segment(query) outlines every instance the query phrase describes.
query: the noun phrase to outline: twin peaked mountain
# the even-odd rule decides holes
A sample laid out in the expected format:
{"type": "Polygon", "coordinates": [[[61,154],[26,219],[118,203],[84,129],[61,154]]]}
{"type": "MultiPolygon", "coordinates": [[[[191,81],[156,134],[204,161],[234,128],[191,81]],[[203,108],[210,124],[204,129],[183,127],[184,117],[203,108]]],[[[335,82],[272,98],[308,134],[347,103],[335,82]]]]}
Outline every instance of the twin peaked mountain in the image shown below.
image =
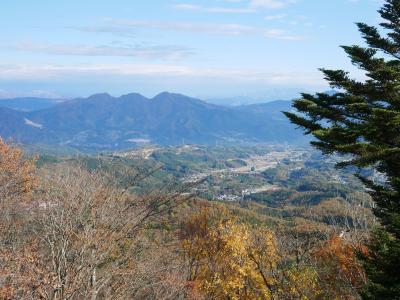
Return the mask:
{"type": "Polygon", "coordinates": [[[284,110],[290,110],[290,101],[277,101],[268,103],[235,107],[227,107],[210,104],[194,98],[187,97],[183,95],[164,92],[150,99],[136,93],[132,93],[116,98],[106,94],[97,94],[84,99],[77,99],[57,103],[44,99],[26,99],[0,100],[0,136],[22,143],[32,144],[37,143],[53,145],[65,145],[81,148],[88,148],[100,150],[128,148],[141,143],[151,143],[165,145],[175,145],[185,143],[205,144],[262,142],[279,143],[288,142],[292,143],[301,141],[302,137],[280,112],[284,110]]]}

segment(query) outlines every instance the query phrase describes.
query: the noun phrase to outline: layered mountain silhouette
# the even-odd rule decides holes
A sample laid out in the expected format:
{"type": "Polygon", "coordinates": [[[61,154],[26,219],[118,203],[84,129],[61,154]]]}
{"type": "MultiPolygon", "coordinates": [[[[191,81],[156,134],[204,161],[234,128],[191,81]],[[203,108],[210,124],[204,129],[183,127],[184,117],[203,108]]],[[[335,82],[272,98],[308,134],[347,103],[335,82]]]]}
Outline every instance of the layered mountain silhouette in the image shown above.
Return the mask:
{"type": "Polygon", "coordinates": [[[35,111],[52,107],[62,102],[62,101],[63,100],[32,97],[26,97],[22,98],[0,99],[0,107],[4,107],[9,108],[20,111],[35,111]]]}
{"type": "Polygon", "coordinates": [[[150,99],[136,93],[132,93],[119,97],[113,97],[108,94],[97,94],[86,98],[71,100],[55,104],[43,109],[38,109],[31,111],[20,111],[0,106],[0,136],[24,143],[37,143],[53,145],[66,145],[81,148],[90,148],[102,150],[127,148],[146,142],[163,145],[175,145],[185,143],[202,144],[227,143],[257,143],[261,142],[276,143],[295,143],[304,141],[304,137],[283,116],[281,111],[290,109],[290,102],[282,101],[235,107],[227,107],[210,104],[200,100],[182,95],[164,92],[150,99]]]}

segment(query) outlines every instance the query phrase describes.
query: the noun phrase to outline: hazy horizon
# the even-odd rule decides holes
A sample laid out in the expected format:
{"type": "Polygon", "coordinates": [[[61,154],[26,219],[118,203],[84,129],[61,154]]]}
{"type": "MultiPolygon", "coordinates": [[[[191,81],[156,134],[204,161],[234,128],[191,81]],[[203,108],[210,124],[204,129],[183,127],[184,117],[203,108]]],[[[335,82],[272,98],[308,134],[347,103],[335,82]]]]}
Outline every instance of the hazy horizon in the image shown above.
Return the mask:
{"type": "Polygon", "coordinates": [[[176,92],[203,99],[237,97],[246,97],[269,100],[280,99],[293,99],[302,91],[323,91],[329,89],[317,68],[342,68],[354,71],[354,77],[362,76],[354,68],[338,45],[346,45],[361,42],[355,23],[359,21],[375,24],[379,22],[376,12],[380,5],[380,0],[337,0],[333,1],[301,0],[252,0],[162,1],[134,2],[126,0],[106,1],[79,1],[57,2],[40,0],[28,3],[17,0],[2,3],[0,23],[5,30],[0,47],[0,97],[37,96],[41,97],[64,98],[84,97],[101,92],[119,95],[134,91],[149,97],[161,91],[176,92]]]}

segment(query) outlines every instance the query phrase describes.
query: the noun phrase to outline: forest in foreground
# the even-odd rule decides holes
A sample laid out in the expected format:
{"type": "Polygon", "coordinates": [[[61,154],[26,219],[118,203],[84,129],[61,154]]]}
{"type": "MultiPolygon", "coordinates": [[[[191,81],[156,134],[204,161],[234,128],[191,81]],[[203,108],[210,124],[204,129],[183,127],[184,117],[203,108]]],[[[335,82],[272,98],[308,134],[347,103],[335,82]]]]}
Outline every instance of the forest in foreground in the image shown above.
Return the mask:
{"type": "Polygon", "coordinates": [[[0,298],[5,299],[336,299],[358,299],[367,278],[357,256],[366,253],[365,243],[374,220],[367,203],[332,197],[319,201],[308,218],[290,217],[290,222],[271,222],[271,218],[260,210],[261,204],[251,200],[243,202],[210,201],[201,198],[191,191],[202,182],[171,181],[155,189],[140,194],[135,187],[155,176],[156,170],[144,172],[142,168],[134,168],[123,160],[110,160],[108,164],[88,164],[88,159],[71,159],[55,161],[25,155],[17,146],[0,141],[0,159],[1,207],[0,298]],[[315,220],[318,212],[331,211],[330,217],[321,216],[322,223],[315,220]]]}

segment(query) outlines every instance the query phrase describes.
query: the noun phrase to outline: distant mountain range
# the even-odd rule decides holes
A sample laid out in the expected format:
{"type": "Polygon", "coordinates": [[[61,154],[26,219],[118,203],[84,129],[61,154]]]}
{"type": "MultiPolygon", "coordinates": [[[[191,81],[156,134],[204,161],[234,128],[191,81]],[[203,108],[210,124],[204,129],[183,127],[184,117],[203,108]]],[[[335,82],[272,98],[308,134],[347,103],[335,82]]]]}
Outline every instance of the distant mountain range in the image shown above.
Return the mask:
{"type": "Polygon", "coordinates": [[[136,93],[132,93],[119,97],[113,97],[108,94],[97,94],[87,98],[58,102],[47,99],[27,98],[10,100],[3,103],[9,103],[4,108],[0,99],[0,135],[4,138],[11,138],[18,142],[30,144],[66,145],[82,149],[108,150],[129,148],[144,143],[151,143],[165,145],[175,145],[184,143],[201,144],[230,143],[238,144],[253,143],[301,143],[305,141],[305,137],[284,117],[281,111],[291,109],[290,101],[278,101],[266,103],[233,107],[225,107],[207,103],[198,99],[188,97],[183,95],[164,92],[150,99],[136,93]]]}
{"type": "Polygon", "coordinates": [[[0,107],[4,107],[9,108],[20,111],[32,111],[44,109],[49,108],[58,104],[64,100],[49,99],[45,98],[27,97],[22,98],[2,99],[0,99],[0,107]]]}

